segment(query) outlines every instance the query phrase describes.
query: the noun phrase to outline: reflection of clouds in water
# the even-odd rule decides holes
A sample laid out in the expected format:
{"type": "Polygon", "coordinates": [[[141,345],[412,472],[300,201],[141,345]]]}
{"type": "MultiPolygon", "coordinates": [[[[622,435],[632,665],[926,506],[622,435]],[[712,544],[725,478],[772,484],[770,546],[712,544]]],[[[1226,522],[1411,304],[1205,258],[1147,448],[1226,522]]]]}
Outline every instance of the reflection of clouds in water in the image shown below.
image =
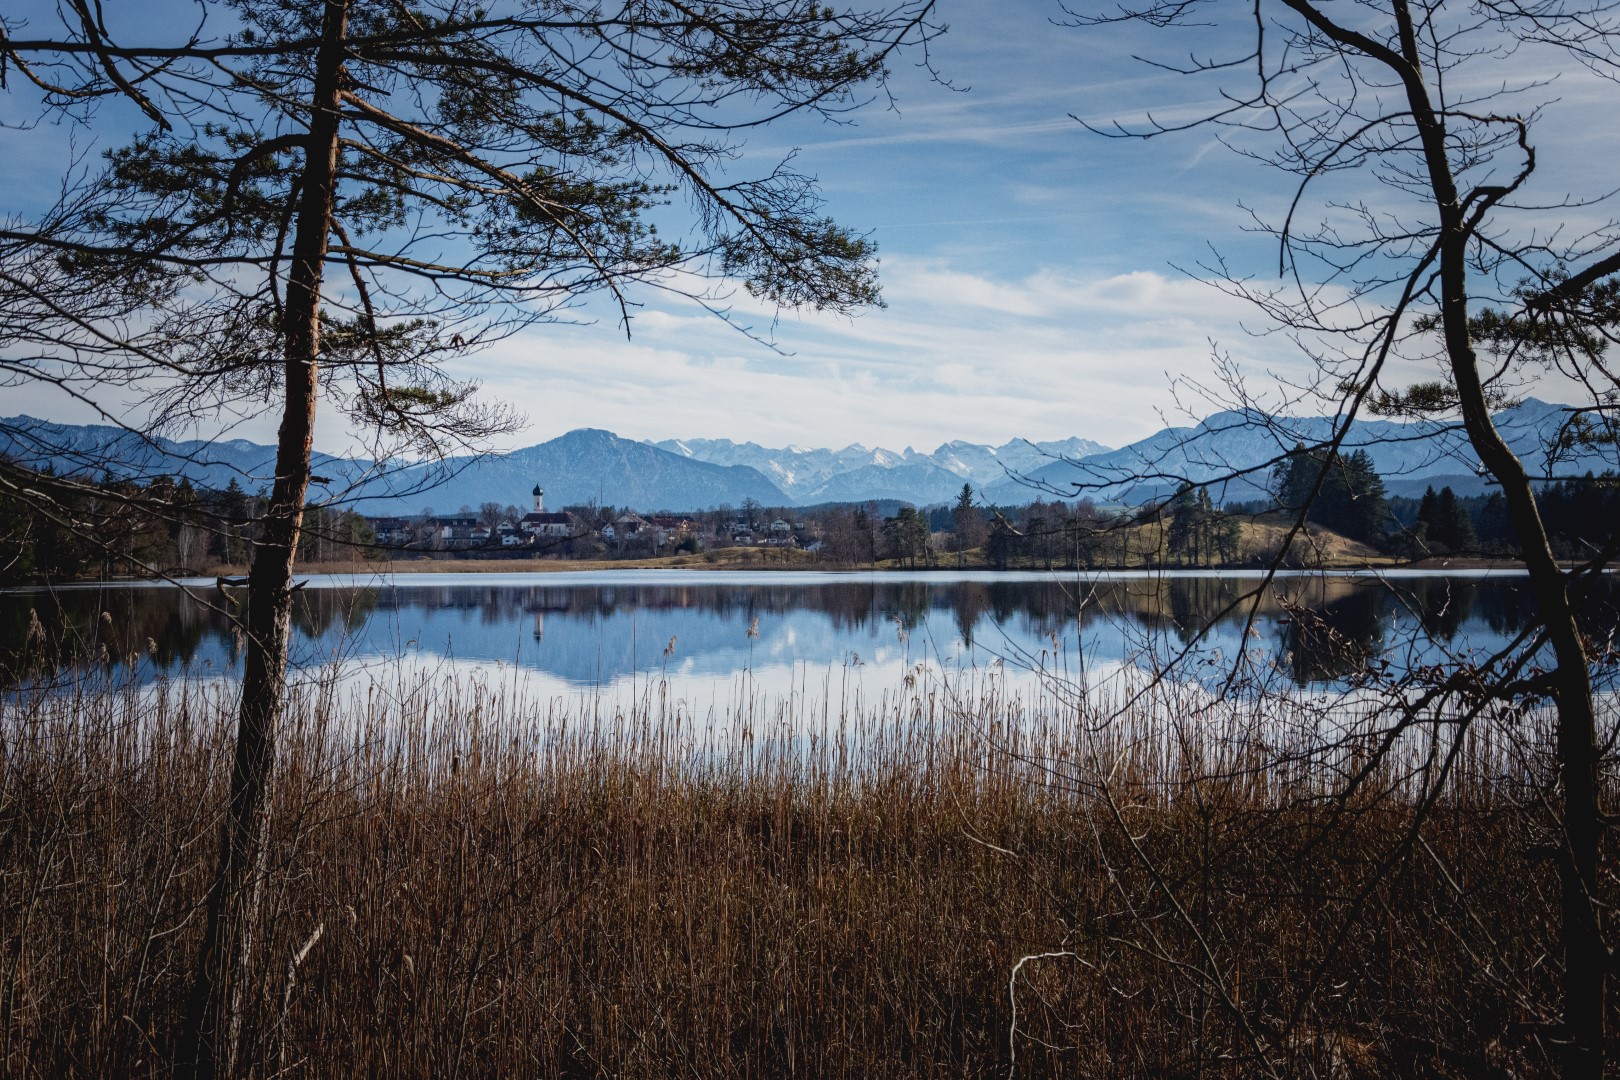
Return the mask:
{"type": "Polygon", "coordinates": [[[1156,678],[1148,670],[1123,661],[1100,664],[1081,682],[997,661],[970,667],[953,666],[897,653],[835,664],[768,663],[726,676],[672,670],[650,674],[626,674],[592,687],[581,687],[551,674],[519,665],[415,653],[390,664],[346,664],[305,673],[294,682],[305,694],[320,689],[342,714],[357,715],[359,701],[417,702],[434,720],[454,720],[454,705],[468,693],[501,698],[506,714],[622,721],[670,720],[731,722],[739,718],[791,716],[803,734],[818,734],[852,716],[880,716],[941,719],[987,710],[1032,718],[1082,712],[1092,720],[1129,708],[1138,699],[1183,710],[1207,708],[1215,696],[1199,685],[1156,678]]]}
{"type": "MultiPolygon", "coordinates": [[[[377,579],[319,579],[299,595],[292,655],[299,667],[315,671],[332,662],[384,669],[404,657],[418,663],[501,664],[526,670],[547,694],[617,702],[662,678],[686,710],[727,707],[739,676],[762,694],[845,667],[860,668],[867,686],[895,685],[915,661],[928,661],[947,685],[960,670],[982,672],[1000,658],[1026,697],[1046,675],[1057,698],[1082,681],[1094,694],[1114,670],[1160,667],[1184,649],[1175,677],[1218,692],[1234,657],[1250,661],[1250,674],[1277,685],[1344,688],[1368,657],[1384,657],[1401,670],[1461,662],[1497,647],[1522,625],[1527,601],[1521,575],[1285,575],[1274,588],[1317,614],[1308,624],[1273,599],[1248,627],[1245,611],[1228,611],[1236,593],[1259,579],[1245,574],[863,574],[628,571],[599,574],[401,576],[379,588],[377,579]]],[[[60,625],[110,635],[109,652],[116,658],[141,644],[140,678],[240,667],[231,630],[169,589],[108,587],[61,592],[60,625]],[[147,638],[161,641],[157,654],[145,652],[147,638]]],[[[1610,590],[1600,590],[1595,619],[1615,623],[1610,590]]],[[[38,593],[0,594],[0,606],[42,603],[38,593]]]]}
{"type": "MultiPolygon", "coordinates": [[[[718,768],[770,758],[817,770],[847,752],[861,768],[895,762],[897,751],[931,753],[944,746],[975,755],[1012,755],[1037,782],[1071,785],[1102,772],[1158,777],[1174,785],[1189,766],[1227,776],[1260,766],[1263,783],[1293,783],[1356,769],[1394,716],[1389,706],[1412,700],[1412,691],[1282,689],[1269,695],[1229,694],[1199,683],[1166,679],[1135,663],[1103,662],[1068,680],[1000,661],[966,668],[898,656],[856,664],[771,663],[729,676],[627,675],[587,689],[521,665],[416,652],[389,663],[342,663],[296,673],[290,681],[286,738],[316,741],[339,753],[452,754],[474,745],[497,745],[534,760],[602,749],[650,754],[677,767],[718,768]]],[[[1523,716],[1487,718],[1460,735],[1469,744],[1464,767],[1491,782],[1519,783],[1546,765],[1551,711],[1536,708],[1523,716]]],[[[190,722],[231,726],[237,705],[233,678],[213,674],[127,686],[120,717],[175,716],[158,706],[185,698],[190,722]]],[[[1389,765],[1413,779],[1460,733],[1456,723],[1419,723],[1387,747],[1389,765]]],[[[1598,701],[1603,733],[1620,725],[1620,698],[1606,693],[1598,701]]],[[[103,672],[87,680],[92,691],[111,682],[103,672]]]]}

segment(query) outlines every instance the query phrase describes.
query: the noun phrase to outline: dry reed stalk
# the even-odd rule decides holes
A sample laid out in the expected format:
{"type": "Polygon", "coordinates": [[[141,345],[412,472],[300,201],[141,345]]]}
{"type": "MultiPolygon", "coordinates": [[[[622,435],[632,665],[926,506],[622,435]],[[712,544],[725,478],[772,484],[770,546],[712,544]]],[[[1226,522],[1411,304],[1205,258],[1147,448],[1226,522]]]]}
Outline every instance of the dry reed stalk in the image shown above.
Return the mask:
{"type": "MultiPolygon", "coordinates": [[[[1430,1075],[1536,1075],[1549,1065],[1534,1028],[1553,992],[1555,879],[1534,848],[1547,833],[1535,716],[1511,740],[1498,728],[1416,737],[1382,762],[1351,799],[1333,797],[1357,766],[1360,742],[1322,737],[1321,703],[1192,698],[1170,687],[1022,698],[994,681],[946,687],[923,678],[879,698],[736,700],[722,715],[695,717],[654,689],[623,714],[528,700],[513,686],[463,678],[347,682],[328,672],[293,694],[260,936],[268,943],[243,1056],[257,1075],[949,1076],[978,1075],[1252,1075],[1264,1069],[1370,1076],[1414,1060],[1430,1075]],[[1414,838],[1412,827],[1441,744],[1456,758],[1414,838]]],[[[0,714],[0,1071],[9,1076],[162,1075],[184,997],[229,758],[230,688],[183,681],[141,689],[91,677],[57,693],[11,697],[0,714]]]]}

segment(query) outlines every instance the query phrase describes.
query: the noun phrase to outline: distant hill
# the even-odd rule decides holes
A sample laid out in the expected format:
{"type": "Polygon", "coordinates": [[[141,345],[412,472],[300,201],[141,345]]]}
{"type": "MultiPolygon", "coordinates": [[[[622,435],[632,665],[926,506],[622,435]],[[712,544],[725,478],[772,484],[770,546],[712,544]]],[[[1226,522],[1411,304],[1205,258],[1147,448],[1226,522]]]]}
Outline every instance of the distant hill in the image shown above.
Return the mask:
{"type": "MultiPolygon", "coordinates": [[[[148,481],[160,475],[185,476],[196,486],[224,490],[233,479],[250,494],[269,489],[274,479],[275,447],[242,440],[176,440],[142,435],[110,425],[65,425],[23,415],[0,418],[0,454],[34,469],[50,468],[60,475],[78,475],[96,478],[109,473],[121,479],[148,481]]],[[[377,464],[369,459],[342,459],[317,452],[313,457],[313,472],[331,483],[317,483],[316,489],[341,490],[379,472],[377,464]]]]}
{"type": "MultiPolygon", "coordinates": [[[[440,462],[381,465],[369,460],[315,455],[313,498],[332,498],[370,515],[413,514],[429,507],[443,514],[489,502],[527,506],[536,482],[544,487],[549,508],[592,501],[647,509],[689,510],[752,499],[772,506],[792,501],[755,469],[694,461],[602,430],[580,429],[538,445],[500,455],[453,457],[440,462]]],[[[61,425],[20,415],[0,420],[0,453],[32,468],[53,468],[58,474],[104,475],[145,481],[159,475],[186,476],[196,486],[223,489],[233,480],[250,493],[269,488],[273,480],[274,447],[237,440],[213,442],[149,439],[106,425],[61,425]]]]}
{"type": "Polygon", "coordinates": [[[577,429],[544,443],[500,455],[455,459],[440,465],[404,470],[391,482],[412,490],[435,472],[451,474],[441,487],[400,499],[368,498],[368,504],[387,506],[391,512],[414,512],[429,505],[441,512],[488,502],[527,504],[534,484],[544,487],[547,508],[595,501],[605,505],[630,506],[649,512],[657,510],[687,511],[729,504],[737,506],[750,497],[763,505],[780,506],[793,502],[758,470],[742,465],[719,465],[691,459],[599,429],[577,429]]]}
{"type": "MultiPolygon", "coordinates": [[[[1245,412],[1222,412],[1193,426],[1170,428],[1118,450],[1081,438],[1039,443],[1014,440],[999,447],[950,441],[931,453],[850,445],[841,450],[769,447],[720,439],[637,442],[599,429],[580,429],[510,453],[423,463],[382,463],[315,455],[316,496],[347,503],[368,514],[448,513],[489,502],[526,506],[535,483],[544,486],[548,508],[596,501],[643,510],[688,511],[754,500],[767,507],[866,502],[936,504],[951,501],[969,483],[983,503],[1018,504],[1042,494],[1135,504],[1170,494],[1184,482],[1203,482],[1252,470],[1215,488],[1216,501],[1261,497],[1270,476],[1267,464],[1299,442],[1311,444],[1329,437],[1330,417],[1274,418],[1264,424],[1245,412]]],[[[149,439],[106,425],[62,425],[20,415],[0,420],[0,453],[36,468],[48,465],[60,473],[147,479],[160,474],[189,477],[198,486],[224,488],[233,478],[250,493],[270,486],[274,448],[239,440],[213,442],[149,439]]],[[[1419,494],[1430,484],[1473,495],[1488,490],[1462,432],[1456,425],[1371,419],[1354,424],[1344,450],[1367,449],[1392,494],[1419,494]]],[[[1549,469],[1545,446],[1566,414],[1562,407],[1531,399],[1498,415],[1498,425],[1534,475],[1569,475],[1620,468],[1616,447],[1585,449],[1549,469]]]]}
{"type": "MultiPolygon", "coordinates": [[[[1169,428],[1121,449],[1075,461],[1048,464],[1016,479],[989,486],[983,493],[988,502],[1010,504],[1027,502],[1037,490],[1089,497],[1095,501],[1137,504],[1174,493],[1184,482],[1201,483],[1244,473],[1212,490],[1215,501],[1258,499],[1266,494],[1270,463],[1298,443],[1309,445],[1329,439],[1335,421],[1328,417],[1276,418],[1260,423],[1255,415],[1236,411],[1216,413],[1193,427],[1169,428]]],[[[1490,486],[1459,424],[1426,421],[1356,420],[1341,447],[1344,453],[1365,449],[1393,495],[1420,495],[1427,486],[1450,486],[1461,495],[1486,493],[1490,486]]],[[[1555,477],[1620,469],[1620,458],[1613,446],[1582,450],[1551,464],[1545,449],[1567,413],[1558,405],[1530,399],[1495,415],[1498,428],[1534,477],[1555,477]]]]}

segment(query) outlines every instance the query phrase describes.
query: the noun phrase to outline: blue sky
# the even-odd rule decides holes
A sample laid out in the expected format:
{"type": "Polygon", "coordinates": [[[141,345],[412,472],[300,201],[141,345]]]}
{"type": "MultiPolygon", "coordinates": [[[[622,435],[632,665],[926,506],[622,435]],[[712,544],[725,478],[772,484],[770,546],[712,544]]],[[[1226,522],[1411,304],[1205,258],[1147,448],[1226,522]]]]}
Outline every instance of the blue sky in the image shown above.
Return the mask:
{"type": "MultiPolygon", "coordinates": [[[[933,45],[934,68],[956,88],[942,86],[902,56],[894,67],[892,111],[879,99],[840,126],[804,119],[751,134],[741,164],[761,171],[790,151],[800,169],[819,177],[833,217],[877,240],[887,308],[850,318],[785,312],[775,326],[776,352],[752,341],[692,305],[645,292],[628,339],[611,312],[586,308],[587,325],[537,327],[460,362],[455,374],[482,380],[489,395],[527,414],[528,427],[507,445],[530,445],[579,426],[603,427],[632,438],[727,437],[769,444],[914,446],[925,451],[950,438],[981,442],[1082,436],[1118,446],[1212,408],[1187,392],[1187,380],[1209,379],[1216,347],[1256,383],[1306,376],[1309,367],[1288,340],[1247,332],[1264,324],[1255,311],[1187,275],[1216,248],[1242,274],[1276,278],[1276,249],[1244,231],[1249,207],[1275,218],[1292,194],[1285,178],[1229,151],[1207,129],[1145,142],[1100,138],[1071,120],[1191,115],[1213,88],[1142,66],[1132,52],[1175,58],[1221,47],[1219,32],[1204,26],[1164,37],[1133,28],[1075,29],[1053,25],[1063,12],[1050,0],[942,0],[939,16],[951,29],[933,45]]],[[[1481,70],[1484,90],[1506,79],[1554,78],[1534,99],[1551,103],[1539,129],[1537,189],[1547,202],[1569,190],[1591,197],[1615,182],[1605,139],[1614,89],[1552,54],[1520,55],[1481,70]]],[[[0,132],[19,151],[0,155],[0,182],[14,193],[48,191],[64,155],[62,130],[0,132]]],[[[12,411],[77,420],[76,411],[32,389],[12,394],[12,411]]],[[[1601,207],[1542,211],[1541,228],[1602,226],[1608,213],[1601,207]]],[[[340,423],[327,415],[317,441],[334,450],[346,440],[340,423]]],[[[738,319],[765,326],[773,318],[736,294],[738,319]]],[[[274,426],[261,418],[237,426],[233,434],[269,440],[274,426]]],[[[1354,200],[1362,176],[1346,178],[1332,194],[1354,200]]]]}
{"type": "MultiPolygon", "coordinates": [[[[1118,142],[1089,135],[1069,114],[1101,117],[1115,101],[1152,99],[1161,82],[1121,55],[1117,34],[1054,27],[1055,4],[1025,2],[995,5],[948,3],[940,10],[951,30],[932,48],[936,70],[955,87],[941,86],[903,59],[894,69],[895,110],[875,102],[844,127],[811,122],[757,132],[747,149],[765,160],[796,149],[798,166],[820,178],[833,215],[878,242],[887,308],[850,318],[785,313],[776,328],[779,356],[698,313],[667,305],[636,317],[628,343],[605,322],[585,331],[546,327],[479,360],[479,374],[508,401],[535,394],[527,408],[535,434],[561,431],[580,418],[636,437],[726,436],[771,444],[933,446],[952,438],[994,442],[1079,435],[1118,445],[1158,430],[1172,372],[1207,370],[1211,338],[1234,339],[1247,310],[1173,269],[1207,256],[1206,238],[1235,232],[1240,168],[1203,135],[1152,143],[1118,142]],[[547,372],[543,384],[529,391],[531,365],[547,372]]],[[[1252,355],[1285,361],[1269,344],[1252,355]]]]}

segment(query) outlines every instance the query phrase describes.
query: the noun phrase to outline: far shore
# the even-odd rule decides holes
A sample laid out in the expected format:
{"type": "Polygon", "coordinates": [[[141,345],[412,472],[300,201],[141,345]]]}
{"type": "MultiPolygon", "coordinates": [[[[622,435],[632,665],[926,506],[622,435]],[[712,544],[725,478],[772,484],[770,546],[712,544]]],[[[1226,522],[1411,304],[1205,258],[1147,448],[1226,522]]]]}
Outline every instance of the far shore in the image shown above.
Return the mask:
{"type": "MultiPolygon", "coordinates": [[[[942,557],[932,565],[907,566],[893,560],[869,564],[827,563],[808,553],[786,549],[727,549],[717,558],[699,555],[613,560],[430,558],[359,560],[299,564],[294,570],[297,575],[431,574],[535,574],[624,571],[658,569],[693,571],[891,571],[948,573],[956,570],[997,571],[983,561],[971,558],[959,565],[954,557],[942,557]]],[[[1308,566],[1289,566],[1288,570],[1355,571],[1393,570],[1446,572],[1485,570],[1521,570],[1521,560],[1458,557],[1431,557],[1420,560],[1378,559],[1335,559],[1308,566]]],[[[1252,562],[1226,565],[1182,566],[1167,564],[1086,567],[1030,565],[1022,564],[999,568],[1011,574],[1035,571],[1100,573],[1157,571],[1254,571],[1266,567],[1252,562]]],[[[245,566],[228,565],[199,569],[196,576],[241,577],[248,573],[245,566]]]]}

